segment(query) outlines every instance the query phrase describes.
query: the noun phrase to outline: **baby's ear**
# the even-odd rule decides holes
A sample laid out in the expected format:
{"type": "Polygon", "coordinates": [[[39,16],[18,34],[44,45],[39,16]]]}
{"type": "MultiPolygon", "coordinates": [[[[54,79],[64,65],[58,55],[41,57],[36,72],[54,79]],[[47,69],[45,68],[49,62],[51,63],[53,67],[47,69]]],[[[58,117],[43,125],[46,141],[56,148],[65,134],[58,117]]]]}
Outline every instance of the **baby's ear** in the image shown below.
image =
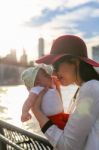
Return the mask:
{"type": "Polygon", "coordinates": [[[40,81],[37,79],[34,84],[34,86],[38,86],[36,85],[40,84],[40,81]]]}

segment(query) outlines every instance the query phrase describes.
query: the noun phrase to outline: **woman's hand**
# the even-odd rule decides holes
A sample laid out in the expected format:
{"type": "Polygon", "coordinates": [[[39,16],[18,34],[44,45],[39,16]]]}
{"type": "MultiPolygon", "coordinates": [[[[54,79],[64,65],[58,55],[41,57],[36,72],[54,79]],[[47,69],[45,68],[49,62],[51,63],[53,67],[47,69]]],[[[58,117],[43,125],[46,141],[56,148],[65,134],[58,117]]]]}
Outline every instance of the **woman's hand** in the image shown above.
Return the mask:
{"type": "Polygon", "coordinates": [[[49,120],[46,116],[41,110],[41,107],[42,99],[45,93],[47,92],[48,88],[45,88],[45,89],[41,91],[36,100],[34,103],[33,107],[32,108],[32,112],[33,112],[35,116],[38,121],[41,128],[45,125],[48,120],[49,120]]]}

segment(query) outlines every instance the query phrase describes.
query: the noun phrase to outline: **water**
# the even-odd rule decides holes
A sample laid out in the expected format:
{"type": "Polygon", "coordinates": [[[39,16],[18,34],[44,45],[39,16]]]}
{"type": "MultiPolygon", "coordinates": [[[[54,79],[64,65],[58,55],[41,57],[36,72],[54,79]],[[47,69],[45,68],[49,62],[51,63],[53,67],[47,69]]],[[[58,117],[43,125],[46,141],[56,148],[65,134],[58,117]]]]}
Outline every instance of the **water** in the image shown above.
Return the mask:
{"type": "MultiPolygon", "coordinates": [[[[22,123],[20,119],[21,115],[22,106],[24,102],[28,95],[28,91],[26,89],[24,85],[19,85],[15,86],[1,86],[0,89],[0,119],[17,126],[27,130],[31,132],[33,132],[37,133],[42,134],[40,130],[39,124],[38,123],[36,119],[33,114],[33,116],[32,119],[24,123],[22,123]]],[[[77,87],[73,86],[68,86],[70,87],[61,87],[61,89],[63,101],[65,112],[68,106],[69,102],[73,96],[77,87]]]]}

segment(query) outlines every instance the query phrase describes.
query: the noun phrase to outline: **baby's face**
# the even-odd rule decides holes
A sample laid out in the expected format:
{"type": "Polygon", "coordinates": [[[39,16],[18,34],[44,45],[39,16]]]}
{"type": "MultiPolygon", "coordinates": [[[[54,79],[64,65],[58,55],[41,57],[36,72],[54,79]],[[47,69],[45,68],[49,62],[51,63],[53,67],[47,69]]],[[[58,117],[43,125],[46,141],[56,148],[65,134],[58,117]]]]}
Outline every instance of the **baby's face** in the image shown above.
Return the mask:
{"type": "Polygon", "coordinates": [[[37,80],[40,86],[49,87],[52,85],[52,78],[51,77],[45,70],[41,69],[38,71],[38,72],[36,80],[37,80]]]}

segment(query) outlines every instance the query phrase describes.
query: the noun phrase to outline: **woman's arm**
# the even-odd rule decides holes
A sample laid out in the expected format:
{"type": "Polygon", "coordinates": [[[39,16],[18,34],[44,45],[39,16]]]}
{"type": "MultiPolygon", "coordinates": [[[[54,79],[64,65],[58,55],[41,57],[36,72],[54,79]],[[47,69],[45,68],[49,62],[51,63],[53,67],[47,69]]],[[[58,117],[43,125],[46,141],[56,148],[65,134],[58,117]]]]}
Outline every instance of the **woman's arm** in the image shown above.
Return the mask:
{"type": "MultiPolygon", "coordinates": [[[[94,96],[90,90],[91,89],[85,89],[79,97],[79,102],[76,109],[75,110],[73,114],[72,113],[64,129],[64,131],[60,130],[57,126],[51,124],[51,126],[46,127],[45,134],[49,141],[53,146],[59,150],[82,150],[85,145],[85,143],[89,134],[91,131],[92,127],[95,122],[96,117],[99,112],[99,102],[96,103],[94,100],[95,97],[94,96]]],[[[35,116],[37,117],[37,118],[42,129],[43,128],[44,128],[49,121],[47,117],[42,113],[40,109],[40,104],[41,98],[40,96],[38,100],[38,105],[36,102],[36,114],[39,114],[35,116]]]]}

